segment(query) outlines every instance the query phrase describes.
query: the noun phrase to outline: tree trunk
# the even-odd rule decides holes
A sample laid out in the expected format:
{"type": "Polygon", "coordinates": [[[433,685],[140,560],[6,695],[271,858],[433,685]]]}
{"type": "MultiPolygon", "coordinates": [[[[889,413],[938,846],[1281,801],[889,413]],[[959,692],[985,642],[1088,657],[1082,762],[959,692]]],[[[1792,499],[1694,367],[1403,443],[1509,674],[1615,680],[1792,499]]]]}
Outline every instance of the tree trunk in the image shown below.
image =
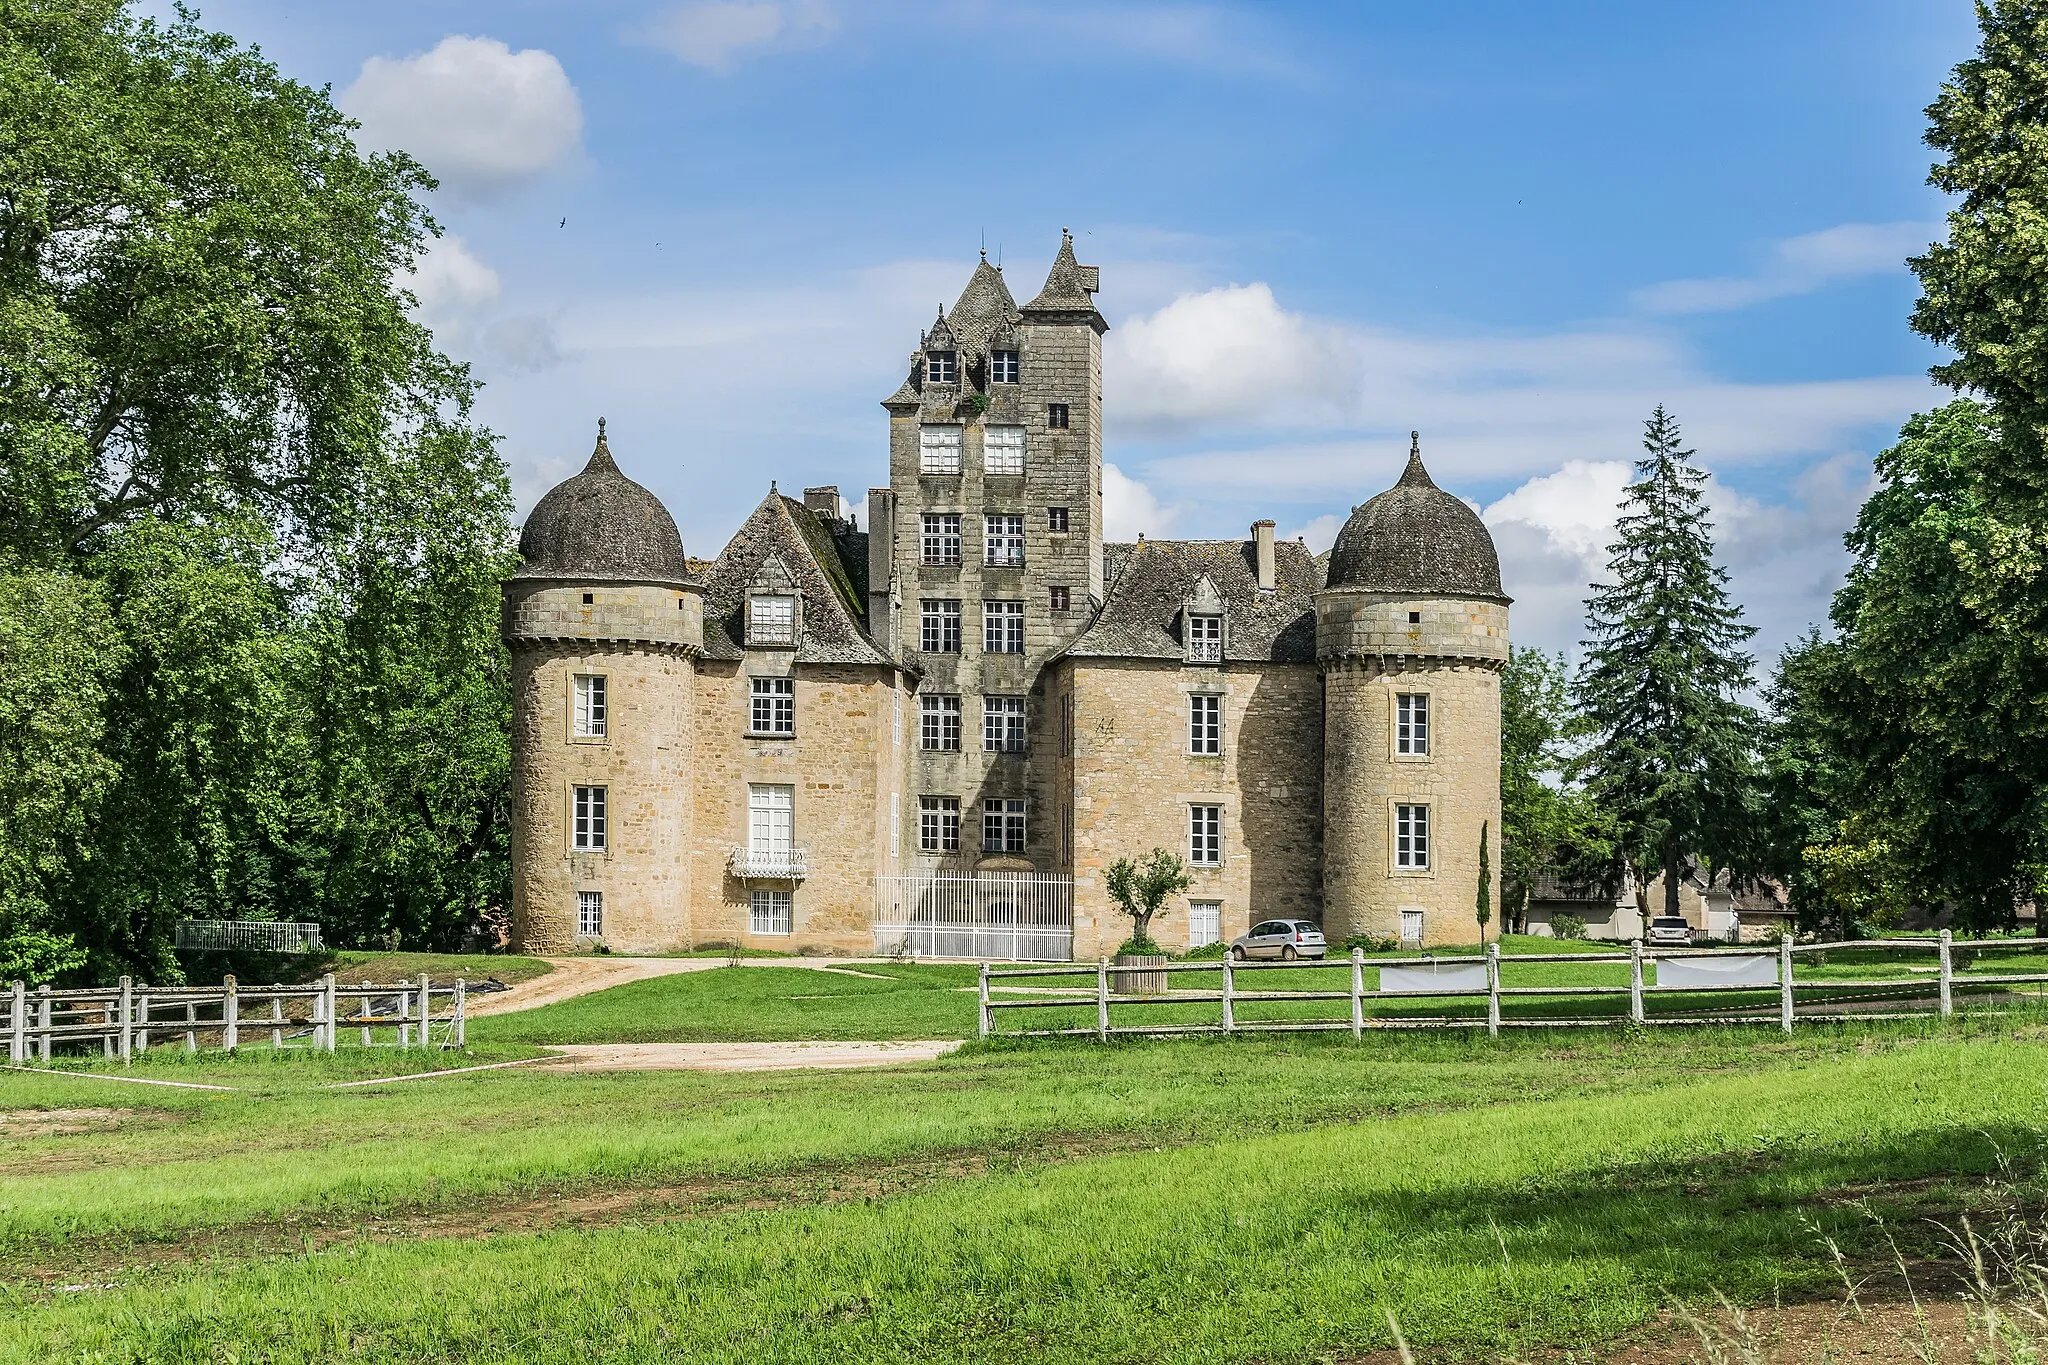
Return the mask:
{"type": "Polygon", "coordinates": [[[1681,860],[1675,841],[1665,845],[1663,861],[1663,873],[1665,881],[1664,914],[1668,917],[1681,917],[1680,898],[1680,878],[1681,860]]]}

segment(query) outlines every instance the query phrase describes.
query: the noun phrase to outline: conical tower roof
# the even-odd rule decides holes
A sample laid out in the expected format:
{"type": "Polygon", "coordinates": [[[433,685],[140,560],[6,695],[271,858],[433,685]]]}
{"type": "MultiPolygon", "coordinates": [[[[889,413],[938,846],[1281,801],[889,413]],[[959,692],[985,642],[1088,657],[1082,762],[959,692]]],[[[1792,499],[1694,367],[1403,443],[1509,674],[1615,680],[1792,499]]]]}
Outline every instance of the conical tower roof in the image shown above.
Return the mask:
{"type": "Polygon", "coordinates": [[[986,351],[992,335],[1019,317],[1018,310],[1000,269],[989,264],[984,254],[946,319],[963,354],[977,355],[986,351]]]}
{"type": "Polygon", "coordinates": [[[672,516],[652,492],[622,475],[615,462],[600,418],[597,443],[584,470],[545,493],[522,527],[519,549],[524,563],[514,577],[529,578],[601,580],[606,579],[667,583],[690,581],[683,545],[672,516]]]}
{"type": "Polygon", "coordinates": [[[1063,314],[1085,313],[1091,317],[1100,330],[1107,330],[1093,302],[1093,294],[1099,283],[1099,273],[1095,267],[1081,266],[1075,258],[1071,232],[1063,228],[1062,243],[1042,290],[1022,311],[1027,314],[1038,313],[1063,314]]]}
{"type": "Polygon", "coordinates": [[[1411,433],[1411,449],[1406,467],[1394,486],[1355,509],[1336,539],[1328,563],[1327,587],[1416,594],[1504,598],[1498,555],[1488,529],[1468,504],[1435,486],[1419,454],[1419,433],[1411,433]]]}

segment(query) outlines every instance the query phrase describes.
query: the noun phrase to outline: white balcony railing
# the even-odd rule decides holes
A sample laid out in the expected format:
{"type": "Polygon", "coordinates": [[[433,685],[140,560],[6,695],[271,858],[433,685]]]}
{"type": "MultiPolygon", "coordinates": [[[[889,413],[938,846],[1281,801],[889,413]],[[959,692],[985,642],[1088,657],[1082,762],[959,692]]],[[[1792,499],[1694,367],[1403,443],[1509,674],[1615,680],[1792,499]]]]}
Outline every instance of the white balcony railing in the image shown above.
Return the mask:
{"type": "Polygon", "coordinates": [[[732,849],[728,862],[729,873],[740,880],[803,880],[807,875],[807,855],[803,847],[772,850],[755,850],[742,847],[732,849]]]}

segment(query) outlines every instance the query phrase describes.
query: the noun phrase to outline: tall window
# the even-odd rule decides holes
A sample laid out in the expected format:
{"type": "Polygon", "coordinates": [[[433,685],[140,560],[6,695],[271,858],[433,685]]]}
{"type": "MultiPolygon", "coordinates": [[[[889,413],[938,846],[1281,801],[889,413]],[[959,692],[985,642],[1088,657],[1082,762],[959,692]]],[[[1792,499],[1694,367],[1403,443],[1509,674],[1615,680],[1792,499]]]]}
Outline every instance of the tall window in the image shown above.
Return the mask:
{"type": "Polygon", "coordinates": [[[989,853],[1024,853],[1026,848],[1026,800],[991,798],[983,802],[983,851],[989,853]]]}
{"type": "Polygon", "coordinates": [[[581,851],[604,851],[607,847],[607,808],[608,788],[601,785],[577,785],[573,790],[572,848],[581,851]]]}
{"type": "Polygon", "coordinates": [[[921,474],[956,475],[961,472],[961,427],[954,425],[925,425],[920,428],[920,470],[921,474]]]}
{"type": "Polygon", "coordinates": [[[958,853],[961,819],[961,804],[959,798],[943,796],[922,796],[919,800],[919,845],[921,853],[958,853]]]}
{"type": "Polygon", "coordinates": [[[1025,471],[1025,433],[1023,428],[1014,426],[991,426],[984,430],[984,468],[987,475],[1023,475],[1025,471]]]}
{"type": "Polygon", "coordinates": [[[1223,650],[1223,618],[1219,615],[1189,613],[1186,618],[1187,626],[1187,659],[1191,662],[1221,662],[1223,650]]]}
{"type": "Polygon", "coordinates": [[[921,599],[921,648],[926,652],[961,652],[961,602],[957,599],[921,599]]]}
{"type": "Polygon", "coordinates": [[[751,733],[762,735],[794,735],[795,726],[794,684],[791,678],[753,678],[751,682],[751,733]]]}
{"type": "Polygon", "coordinates": [[[921,517],[921,558],[924,565],[959,565],[962,561],[962,515],[958,513],[924,513],[921,517]]]}
{"type": "Polygon", "coordinates": [[[1395,808],[1395,866],[1400,869],[1425,870],[1429,869],[1429,806],[1425,804],[1397,804],[1395,808]]]}
{"type": "Polygon", "coordinates": [[[757,595],[750,598],[748,640],[751,645],[786,645],[795,643],[795,598],[788,596],[757,595]]]}
{"type": "Polygon", "coordinates": [[[957,353],[949,350],[927,351],[927,381],[936,384],[948,384],[957,382],[958,372],[957,353]]]}
{"type": "Polygon", "coordinates": [[[984,651],[990,653],[1023,653],[1025,648],[1023,603],[1019,601],[997,600],[985,600],[984,605],[984,651]]]}
{"type": "Polygon", "coordinates": [[[750,932],[757,935],[789,935],[792,931],[793,894],[789,891],[756,889],[751,892],[750,917],[750,932]]]}
{"type": "Polygon", "coordinates": [[[1221,755],[1220,735],[1220,697],[1216,695],[1196,694],[1190,696],[1190,723],[1189,752],[1196,755],[1221,755]]]}
{"type": "Polygon", "coordinates": [[[1221,930],[1221,902],[1214,900],[1190,900],[1188,904],[1189,924],[1189,947],[1194,948],[1220,942],[1222,937],[1221,930]]]}
{"type": "Polygon", "coordinates": [[[1020,753],[1026,748],[1026,725],[1025,698],[1020,696],[988,696],[984,698],[983,749],[987,752],[1020,753]]]}
{"type": "Polygon", "coordinates": [[[749,828],[749,852],[755,856],[787,857],[793,852],[793,786],[774,784],[750,784],[748,790],[749,828]]]}
{"type": "Polygon", "coordinates": [[[957,751],[961,749],[962,702],[958,695],[920,694],[920,749],[928,751],[957,751]]]}
{"type": "Polygon", "coordinates": [[[1396,736],[1396,752],[1400,755],[1427,755],[1430,751],[1429,694],[1397,693],[1396,736]]]}
{"type": "Polygon", "coordinates": [[[604,737],[607,733],[607,676],[579,674],[574,677],[574,705],[573,734],[577,737],[604,737]]]}
{"type": "Polygon", "coordinates": [[[991,383],[1018,383],[1020,373],[1019,352],[1015,350],[993,350],[991,354],[991,383]]]}
{"type": "Polygon", "coordinates": [[[1048,532],[1054,534],[1063,534],[1069,532],[1069,509],[1065,507],[1049,507],[1047,511],[1048,523],[1048,532]]]}
{"type": "Polygon", "coordinates": [[[1066,429],[1070,426],[1069,413],[1069,405],[1062,403],[1053,403],[1048,405],[1047,414],[1047,426],[1052,429],[1066,429]]]}
{"type": "Polygon", "coordinates": [[[989,566],[1008,567],[1021,567],[1024,563],[1024,517],[1020,514],[991,514],[984,517],[985,543],[985,564],[989,566]]]}
{"type": "Polygon", "coordinates": [[[601,891],[585,890],[577,892],[577,935],[582,938],[597,938],[603,934],[603,895],[601,891]]]}
{"type": "Polygon", "coordinates": [[[1221,863],[1220,805],[1190,805],[1190,822],[1189,863],[1199,866],[1217,866],[1221,863]]]}

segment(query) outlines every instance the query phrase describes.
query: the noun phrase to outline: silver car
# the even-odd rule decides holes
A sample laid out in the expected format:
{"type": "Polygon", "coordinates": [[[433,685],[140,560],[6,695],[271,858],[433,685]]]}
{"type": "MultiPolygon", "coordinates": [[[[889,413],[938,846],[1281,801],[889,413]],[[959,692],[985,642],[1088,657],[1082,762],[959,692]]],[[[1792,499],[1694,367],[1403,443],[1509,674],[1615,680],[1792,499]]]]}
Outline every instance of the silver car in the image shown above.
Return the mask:
{"type": "Polygon", "coordinates": [[[1275,958],[1286,960],[1301,958],[1323,958],[1327,952],[1327,943],[1319,926],[1313,922],[1301,920],[1269,920],[1257,924],[1231,942],[1230,953],[1234,960],[1242,961],[1251,958],[1275,958]]]}
{"type": "Polygon", "coordinates": [[[1688,922],[1680,917],[1657,916],[1651,919],[1647,928],[1646,939],[1651,945],[1673,945],[1682,946],[1692,944],[1693,932],[1688,922]]]}

